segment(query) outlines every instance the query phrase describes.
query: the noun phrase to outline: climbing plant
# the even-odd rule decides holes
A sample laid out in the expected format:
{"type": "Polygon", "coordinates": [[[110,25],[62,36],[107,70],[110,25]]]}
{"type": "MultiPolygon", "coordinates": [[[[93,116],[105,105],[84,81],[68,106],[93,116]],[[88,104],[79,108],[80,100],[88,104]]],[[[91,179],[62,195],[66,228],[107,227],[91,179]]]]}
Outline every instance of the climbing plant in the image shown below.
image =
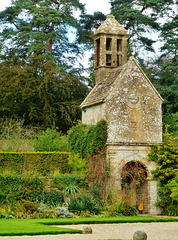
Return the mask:
{"type": "Polygon", "coordinates": [[[157,163],[157,167],[156,169],[152,171],[153,175],[154,178],[159,180],[159,184],[160,186],[158,191],[159,197],[159,199],[157,203],[162,209],[163,214],[170,215],[178,215],[178,203],[177,194],[176,192],[178,188],[178,183],[177,179],[178,171],[178,160],[177,154],[178,156],[178,150],[176,146],[175,141],[176,139],[172,137],[172,136],[168,131],[168,126],[166,126],[164,136],[164,143],[161,147],[155,146],[153,147],[151,152],[149,155],[149,159],[156,162],[157,163]]]}
{"type": "Polygon", "coordinates": [[[145,168],[140,162],[136,161],[130,161],[132,162],[128,162],[124,167],[122,171],[122,185],[128,184],[132,184],[130,183],[135,182],[136,186],[139,187],[145,180],[147,176],[147,172],[145,168]]]}
{"type": "Polygon", "coordinates": [[[85,158],[97,154],[99,149],[102,149],[105,145],[107,138],[107,124],[104,120],[100,120],[96,125],[87,126],[83,124],[80,122],[75,126],[71,128],[68,133],[68,138],[69,142],[70,150],[76,153],[79,153],[81,157],[85,158]]]}

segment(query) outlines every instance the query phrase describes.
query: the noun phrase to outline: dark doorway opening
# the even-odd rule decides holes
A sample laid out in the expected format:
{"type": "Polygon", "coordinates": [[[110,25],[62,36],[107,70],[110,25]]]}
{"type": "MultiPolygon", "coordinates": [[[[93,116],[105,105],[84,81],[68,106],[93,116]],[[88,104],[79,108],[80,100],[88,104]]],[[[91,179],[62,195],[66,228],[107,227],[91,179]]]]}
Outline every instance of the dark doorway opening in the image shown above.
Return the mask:
{"type": "Polygon", "coordinates": [[[147,213],[148,211],[148,188],[147,173],[146,167],[140,162],[138,161],[131,161],[126,164],[125,165],[122,170],[121,176],[122,196],[123,200],[129,201],[130,202],[132,206],[138,207],[139,203],[143,201],[144,211],[142,212],[147,213]]]}

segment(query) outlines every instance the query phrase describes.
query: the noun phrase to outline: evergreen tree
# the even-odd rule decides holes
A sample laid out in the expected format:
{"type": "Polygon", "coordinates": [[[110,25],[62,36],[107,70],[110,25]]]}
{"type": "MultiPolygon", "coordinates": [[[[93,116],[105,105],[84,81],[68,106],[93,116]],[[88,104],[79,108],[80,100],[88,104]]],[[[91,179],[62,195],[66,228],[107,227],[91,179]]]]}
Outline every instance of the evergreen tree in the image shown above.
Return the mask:
{"type": "Polygon", "coordinates": [[[161,28],[161,33],[160,38],[163,42],[163,47],[162,45],[161,51],[162,55],[161,55],[156,63],[159,68],[157,82],[156,80],[155,85],[164,100],[163,103],[163,121],[170,125],[170,130],[175,131],[177,127],[176,123],[178,120],[177,116],[178,103],[177,98],[178,100],[178,83],[177,79],[178,71],[178,60],[177,55],[178,43],[177,39],[178,27],[177,29],[178,23],[178,17],[174,7],[169,12],[169,17],[166,21],[161,28]]]}
{"type": "Polygon", "coordinates": [[[177,86],[178,65],[177,52],[178,46],[177,35],[178,31],[177,27],[178,23],[178,16],[174,16],[174,12],[173,14],[173,18],[168,21],[164,24],[161,30],[161,36],[164,42],[164,44],[162,48],[161,47],[162,53],[158,63],[160,65],[159,84],[161,86],[160,89],[165,100],[163,104],[165,104],[164,111],[166,113],[174,113],[177,111],[178,107],[177,98],[178,100],[177,90],[178,84],[177,86]]]}
{"type": "Polygon", "coordinates": [[[79,26],[78,22],[74,15],[75,10],[83,11],[83,5],[77,0],[64,1],[62,0],[37,0],[33,1],[29,0],[15,0],[10,7],[0,13],[0,18],[2,22],[2,30],[0,38],[0,116],[10,117],[13,115],[20,118],[24,117],[26,126],[28,124],[39,125],[45,128],[54,124],[64,131],[80,116],[80,112],[79,105],[86,95],[87,87],[85,84],[85,78],[81,76],[81,71],[74,67],[77,57],[82,54],[82,49],[79,49],[77,42],[70,42],[68,38],[68,32],[70,28],[78,30],[79,26]]]}
{"type": "Polygon", "coordinates": [[[96,29],[106,20],[106,16],[101,12],[95,12],[92,14],[83,14],[81,15],[80,24],[81,27],[79,32],[78,33],[78,39],[80,43],[85,44],[83,45],[87,48],[85,49],[92,49],[94,45],[93,38],[93,34],[96,29]]]}
{"type": "Polygon", "coordinates": [[[152,46],[152,44],[155,42],[152,37],[148,37],[153,34],[152,33],[160,31],[160,25],[158,21],[162,17],[169,11],[170,7],[174,0],[124,0],[126,1],[120,0],[111,0],[111,12],[122,25],[128,30],[130,35],[129,39],[130,53],[137,56],[141,48],[147,51],[155,52],[152,46]]]}

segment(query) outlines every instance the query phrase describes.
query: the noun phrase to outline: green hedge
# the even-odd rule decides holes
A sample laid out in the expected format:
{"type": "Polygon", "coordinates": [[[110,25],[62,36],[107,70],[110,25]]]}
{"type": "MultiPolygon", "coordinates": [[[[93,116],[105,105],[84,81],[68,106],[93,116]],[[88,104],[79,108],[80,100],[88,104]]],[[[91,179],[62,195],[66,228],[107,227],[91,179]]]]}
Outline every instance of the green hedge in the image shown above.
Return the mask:
{"type": "Polygon", "coordinates": [[[20,174],[26,172],[37,172],[40,174],[45,175],[52,172],[57,171],[60,173],[69,173],[70,171],[70,167],[68,161],[68,160],[70,153],[64,152],[52,152],[22,153],[5,153],[1,152],[0,155],[0,170],[1,172],[5,170],[8,171],[13,171],[20,174]]]}

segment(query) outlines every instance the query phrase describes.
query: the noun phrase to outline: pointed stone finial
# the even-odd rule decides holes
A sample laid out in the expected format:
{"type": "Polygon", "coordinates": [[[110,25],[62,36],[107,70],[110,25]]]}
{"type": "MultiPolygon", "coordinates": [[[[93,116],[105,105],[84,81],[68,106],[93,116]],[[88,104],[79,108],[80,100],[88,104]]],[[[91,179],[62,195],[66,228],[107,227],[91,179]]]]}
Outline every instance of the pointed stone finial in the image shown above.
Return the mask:
{"type": "Polygon", "coordinates": [[[108,17],[106,18],[114,18],[115,20],[115,16],[111,14],[110,14],[106,16],[108,17]]]}
{"type": "Polygon", "coordinates": [[[94,31],[94,35],[97,35],[102,33],[107,34],[116,34],[114,35],[120,34],[124,36],[127,36],[128,38],[127,30],[115,19],[114,15],[110,14],[109,14],[106,19],[100,26],[99,28],[94,31]]]}

